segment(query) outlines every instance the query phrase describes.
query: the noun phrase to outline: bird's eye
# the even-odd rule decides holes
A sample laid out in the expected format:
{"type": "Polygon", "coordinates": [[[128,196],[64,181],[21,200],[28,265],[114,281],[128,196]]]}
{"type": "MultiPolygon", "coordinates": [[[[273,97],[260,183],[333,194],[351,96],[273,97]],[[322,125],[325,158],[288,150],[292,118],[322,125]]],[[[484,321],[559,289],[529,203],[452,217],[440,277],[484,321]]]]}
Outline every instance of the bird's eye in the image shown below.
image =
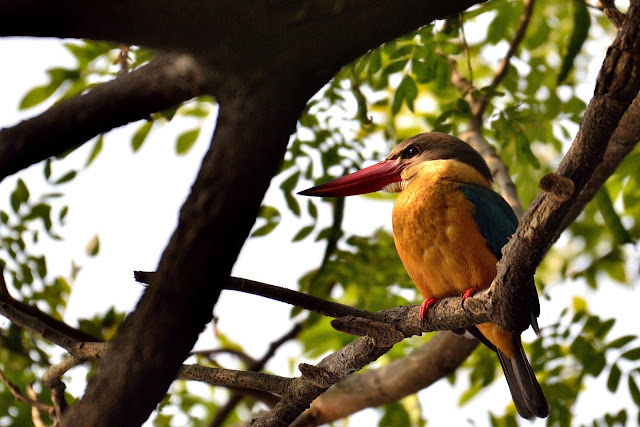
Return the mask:
{"type": "Polygon", "coordinates": [[[412,145],[405,150],[405,157],[408,158],[412,158],[418,155],[420,151],[417,147],[412,145]]]}

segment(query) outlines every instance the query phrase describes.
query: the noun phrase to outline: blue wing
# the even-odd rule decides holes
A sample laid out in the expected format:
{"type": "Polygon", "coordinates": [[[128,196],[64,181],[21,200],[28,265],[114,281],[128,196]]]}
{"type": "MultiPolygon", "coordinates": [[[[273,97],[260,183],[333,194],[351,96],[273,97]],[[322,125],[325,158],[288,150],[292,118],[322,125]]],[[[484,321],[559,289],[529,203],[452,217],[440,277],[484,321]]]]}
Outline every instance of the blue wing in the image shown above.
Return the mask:
{"type": "Polygon", "coordinates": [[[474,220],[478,225],[483,236],[486,240],[487,244],[498,260],[502,257],[501,249],[508,241],[510,237],[515,231],[518,225],[518,220],[509,204],[498,194],[492,190],[481,186],[470,184],[463,184],[459,187],[466,199],[473,203],[475,207],[474,220]]]}

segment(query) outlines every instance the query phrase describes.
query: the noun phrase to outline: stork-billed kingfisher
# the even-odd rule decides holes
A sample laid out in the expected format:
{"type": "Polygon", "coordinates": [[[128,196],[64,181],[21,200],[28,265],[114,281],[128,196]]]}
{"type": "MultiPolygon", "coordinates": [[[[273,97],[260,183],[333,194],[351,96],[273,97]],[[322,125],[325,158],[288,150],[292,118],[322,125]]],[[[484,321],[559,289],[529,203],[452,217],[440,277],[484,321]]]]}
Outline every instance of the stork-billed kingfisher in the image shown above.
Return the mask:
{"type": "MultiPolygon", "coordinates": [[[[399,193],[394,205],[392,223],[396,249],[405,268],[425,300],[421,306],[420,317],[422,321],[427,310],[437,299],[457,295],[469,296],[476,290],[489,287],[497,273],[496,266],[501,256],[501,249],[517,228],[518,220],[508,203],[492,189],[493,178],[486,163],[479,153],[458,138],[440,133],[430,132],[416,135],[398,144],[382,162],[334,180],[303,191],[301,195],[341,197],[380,191],[399,193]]],[[[496,324],[484,323],[468,330],[477,338],[496,352],[504,372],[518,413],[524,418],[545,417],[549,414],[549,407],[522,347],[520,336],[501,330],[496,324]]],[[[538,297],[532,281],[532,298],[531,313],[532,325],[537,329],[536,318],[539,313],[538,297]]]]}

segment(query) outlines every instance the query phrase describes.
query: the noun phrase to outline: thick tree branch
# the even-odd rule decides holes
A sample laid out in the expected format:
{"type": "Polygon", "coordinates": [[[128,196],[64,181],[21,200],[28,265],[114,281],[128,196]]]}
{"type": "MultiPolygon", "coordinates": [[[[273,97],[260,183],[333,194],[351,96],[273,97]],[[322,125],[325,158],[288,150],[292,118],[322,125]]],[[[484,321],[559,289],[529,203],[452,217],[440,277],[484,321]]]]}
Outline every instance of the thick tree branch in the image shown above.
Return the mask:
{"type": "MultiPolygon", "coordinates": [[[[570,208],[560,228],[562,230],[566,228],[575,220],[586,205],[594,196],[598,190],[604,183],[614,172],[627,155],[631,152],[640,140],[640,92],[620,121],[610,140],[603,158],[602,163],[599,164],[583,190],[575,202],[570,208]]],[[[556,239],[561,234],[557,233],[556,239]]]]}
{"type": "Polygon", "coordinates": [[[504,314],[492,317],[513,320],[505,323],[496,322],[501,328],[512,331],[523,330],[529,322],[525,315],[528,301],[526,288],[542,258],[563,228],[565,218],[603,158],[608,143],[623,116],[640,90],[640,2],[636,0],[631,3],[625,24],[608,51],[598,77],[595,93],[588,106],[573,144],[559,166],[556,175],[573,180],[575,191],[567,201],[560,201],[544,192],[531,204],[514,236],[503,249],[504,256],[498,266],[498,274],[491,288],[495,293],[491,309],[504,314]]]}
{"type": "Polygon", "coordinates": [[[12,127],[0,130],[0,180],[39,161],[61,154],[99,134],[134,121],[147,118],[151,113],[162,110],[202,94],[204,90],[205,72],[192,56],[184,55],[161,55],[149,64],[127,74],[123,74],[111,81],[98,86],[86,93],[61,102],[55,105],[40,115],[24,121],[12,127]]]}

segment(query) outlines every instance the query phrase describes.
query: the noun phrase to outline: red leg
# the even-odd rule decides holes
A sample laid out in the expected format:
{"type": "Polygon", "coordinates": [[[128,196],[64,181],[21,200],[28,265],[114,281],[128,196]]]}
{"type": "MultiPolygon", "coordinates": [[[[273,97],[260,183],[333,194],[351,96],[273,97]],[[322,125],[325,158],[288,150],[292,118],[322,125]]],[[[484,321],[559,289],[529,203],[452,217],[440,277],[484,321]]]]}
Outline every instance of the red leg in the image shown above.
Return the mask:
{"type": "Polygon", "coordinates": [[[462,303],[462,307],[464,310],[464,301],[468,298],[472,296],[480,290],[476,288],[468,288],[462,295],[462,300],[461,305],[462,303]]]}
{"type": "Polygon", "coordinates": [[[433,298],[426,298],[420,306],[419,317],[421,324],[425,324],[425,316],[427,311],[431,306],[437,302],[437,299],[433,298]]]}

